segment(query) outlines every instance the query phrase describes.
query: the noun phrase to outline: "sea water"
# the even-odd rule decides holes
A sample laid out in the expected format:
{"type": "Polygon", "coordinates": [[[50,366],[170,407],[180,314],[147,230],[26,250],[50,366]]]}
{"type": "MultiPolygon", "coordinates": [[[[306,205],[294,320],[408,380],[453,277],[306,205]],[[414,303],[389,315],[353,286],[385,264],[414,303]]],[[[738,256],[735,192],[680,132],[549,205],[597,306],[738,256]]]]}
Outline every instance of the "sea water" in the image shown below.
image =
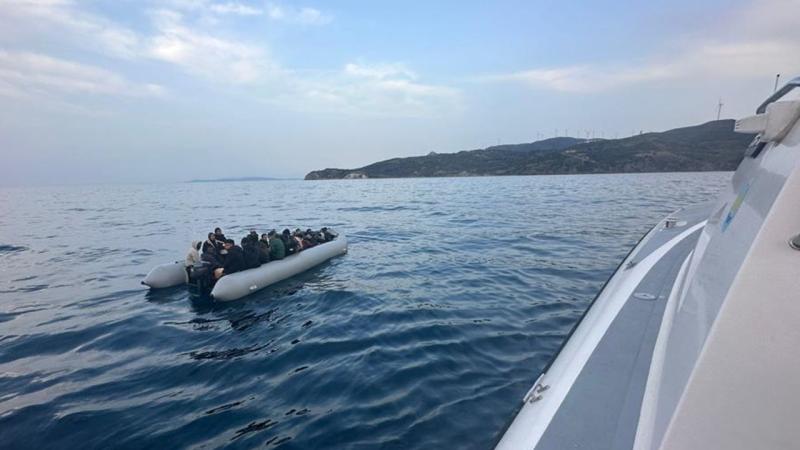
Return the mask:
{"type": "Polygon", "coordinates": [[[526,391],[624,255],[651,226],[677,208],[713,199],[731,173],[599,175],[326,181],[292,181],[0,188],[0,446],[7,448],[423,448],[490,448],[515,413],[526,391]],[[192,239],[201,239],[217,225],[237,241],[250,230],[332,227],[349,238],[348,254],[239,301],[223,304],[191,300],[184,288],[150,292],[138,283],[157,264],[183,259],[192,239]]]}

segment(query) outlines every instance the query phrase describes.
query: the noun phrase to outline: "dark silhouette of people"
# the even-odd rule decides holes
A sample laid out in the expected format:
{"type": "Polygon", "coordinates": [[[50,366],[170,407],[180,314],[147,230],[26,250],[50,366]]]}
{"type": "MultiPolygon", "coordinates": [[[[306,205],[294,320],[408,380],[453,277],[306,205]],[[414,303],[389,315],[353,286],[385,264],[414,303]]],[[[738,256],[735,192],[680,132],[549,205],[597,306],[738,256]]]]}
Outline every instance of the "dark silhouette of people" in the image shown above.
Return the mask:
{"type": "Polygon", "coordinates": [[[232,239],[226,239],[224,246],[227,253],[224,260],[223,275],[234,273],[245,270],[245,264],[243,250],[240,246],[236,245],[232,239]]]}

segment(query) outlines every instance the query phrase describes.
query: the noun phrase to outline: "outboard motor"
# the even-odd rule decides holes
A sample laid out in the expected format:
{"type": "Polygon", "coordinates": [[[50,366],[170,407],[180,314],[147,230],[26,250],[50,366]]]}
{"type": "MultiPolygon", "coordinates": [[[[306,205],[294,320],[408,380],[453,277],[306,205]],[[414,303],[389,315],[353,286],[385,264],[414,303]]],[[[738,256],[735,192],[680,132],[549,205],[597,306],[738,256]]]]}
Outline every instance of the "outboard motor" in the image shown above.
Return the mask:
{"type": "Polygon", "coordinates": [[[204,297],[209,295],[213,287],[213,274],[212,265],[207,262],[201,261],[187,268],[188,274],[188,288],[191,297],[204,297]]]}

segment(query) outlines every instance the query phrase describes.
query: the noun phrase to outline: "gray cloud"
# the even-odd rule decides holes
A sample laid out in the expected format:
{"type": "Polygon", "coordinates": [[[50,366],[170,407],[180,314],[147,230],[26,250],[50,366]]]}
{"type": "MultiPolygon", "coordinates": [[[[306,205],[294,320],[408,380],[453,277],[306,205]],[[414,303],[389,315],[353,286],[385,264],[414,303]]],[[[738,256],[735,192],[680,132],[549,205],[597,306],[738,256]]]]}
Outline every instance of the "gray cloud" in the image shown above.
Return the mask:
{"type": "Polygon", "coordinates": [[[800,61],[793,55],[800,55],[800,31],[794,14],[787,14],[788,11],[800,12],[800,0],[763,0],[740,10],[735,10],[717,20],[712,28],[698,36],[680,38],[672,45],[672,49],[638,61],[610,62],[603,64],[589,64],[536,68],[516,72],[476,77],[477,81],[498,82],[521,82],[533,87],[568,93],[587,93],[626,87],[631,85],[657,81],[680,81],[704,79],[728,80],[764,77],[765,73],[791,73],[800,71],[800,61]],[[732,36],[723,37],[727,30],[736,30],[732,36]]]}

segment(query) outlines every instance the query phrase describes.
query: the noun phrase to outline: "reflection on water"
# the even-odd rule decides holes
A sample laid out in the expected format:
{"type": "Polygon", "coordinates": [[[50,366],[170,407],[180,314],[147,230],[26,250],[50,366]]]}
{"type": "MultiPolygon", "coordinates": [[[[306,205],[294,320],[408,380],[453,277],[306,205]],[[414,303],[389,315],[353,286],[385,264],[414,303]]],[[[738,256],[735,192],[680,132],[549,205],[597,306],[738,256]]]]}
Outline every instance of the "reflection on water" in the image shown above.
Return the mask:
{"type": "Polygon", "coordinates": [[[358,448],[485,448],[491,446],[536,375],[629,247],[655,222],[679,206],[711,199],[730,174],[709,173],[306,182],[302,181],[0,189],[0,441],[9,448],[207,447],[358,448]],[[331,226],[348,235],[350,253],[245,299],[225,304],[191,300],[183,287],[149,293],[138,283],[155,264],[182,259],[190,241],[218,226],[237,239],[251,229],[331,226]]]}

